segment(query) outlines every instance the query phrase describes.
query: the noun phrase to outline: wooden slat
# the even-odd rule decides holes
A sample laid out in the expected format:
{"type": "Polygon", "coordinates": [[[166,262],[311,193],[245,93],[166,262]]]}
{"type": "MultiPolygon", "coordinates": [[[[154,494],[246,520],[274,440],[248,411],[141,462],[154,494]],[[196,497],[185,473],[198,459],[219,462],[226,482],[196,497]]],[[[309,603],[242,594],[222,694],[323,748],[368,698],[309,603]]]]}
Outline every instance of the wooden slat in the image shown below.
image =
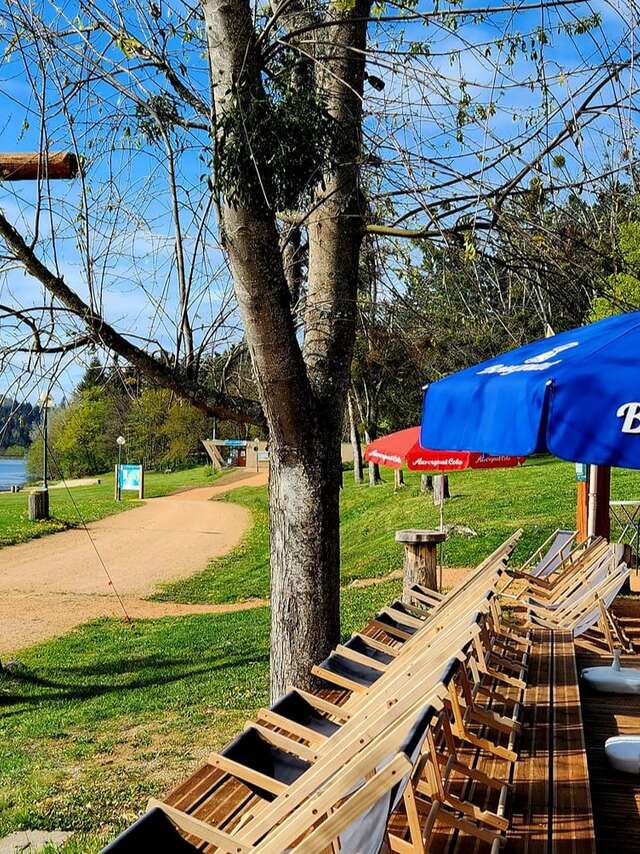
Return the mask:
{"type": "MultiPolygon", "coordinates": [[[[640,696],[604,694],[593,691],[581,684],[581,700],[592,797],[597,851],[601,854],[608,852],[615,854],[634,854],[639,850],[640,812],[640,777],[615,771],[606,760],[604,745],[607,738],[618,735],[637,735],[640,731],[640,696]]],[[[640,604],[637,599],[622,599],[615,602],[615,612],[624,619],[624,627],[638,648],[640,637],[640,604]]],[[[587,651],[578,640],[576,644],[578,668],[611,665],[611,655],[592,646],[587,651]]],[[[621,666],[640,668],[640,655],[622,655],[621,666]]]]}
{"type": "Polygon", "coordinates": [[[577,670],[572,636],[568,633],[555,632],[554,637],[553,730],[554,734],[553,755],[553,789],[554,797],[552,815],[552,854],[595,854],[595,834],[579,691],[577,670]]]}

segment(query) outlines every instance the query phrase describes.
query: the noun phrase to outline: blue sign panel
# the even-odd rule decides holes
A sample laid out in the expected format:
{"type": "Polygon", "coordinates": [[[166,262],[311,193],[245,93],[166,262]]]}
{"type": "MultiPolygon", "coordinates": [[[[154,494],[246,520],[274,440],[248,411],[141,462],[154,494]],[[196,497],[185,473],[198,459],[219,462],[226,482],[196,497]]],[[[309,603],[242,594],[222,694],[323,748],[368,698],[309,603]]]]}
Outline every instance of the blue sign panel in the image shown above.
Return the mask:
{"type": "Polygon", "coordinates": [[[588,469],[587,464],[583,463],[575,463],[576,475],[576,482],[587,482],[588,477],[587,476],[588,469]]]}
{"type": "Polygon", "coordinates": [[[143,474],[141,465],[123,464],[118,467],[118,485],[121,490],[130,490],[141,491],[143,474]]]}

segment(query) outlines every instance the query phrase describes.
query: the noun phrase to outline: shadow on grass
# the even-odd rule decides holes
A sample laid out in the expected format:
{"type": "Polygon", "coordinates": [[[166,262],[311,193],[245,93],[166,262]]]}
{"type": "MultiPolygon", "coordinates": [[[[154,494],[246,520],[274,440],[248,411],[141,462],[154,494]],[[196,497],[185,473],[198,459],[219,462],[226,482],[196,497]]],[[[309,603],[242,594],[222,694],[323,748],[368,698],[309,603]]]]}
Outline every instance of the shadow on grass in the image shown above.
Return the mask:
{"type": "MultiPolygon", "coordinates": [[[[137,669],[151,670],[150,674],[122,684],[107,683],[89,684],[73,684],[60,680],[47,679],[30,671],[0,674],[0,706],[32,705],[88,699],[173,684],[200,675],[218,673],[228,670],[245,668],[249,665],[268,663],[269,656],[266,652],[260,655],[252,655],[250,659],[240,654],[231,658],[199,658],[198,666],[188,666],[184,659],[163,658],[159,656],[148,656],[138,659],[135,664],[130,661],[91,666],[84,668],[64,668],[84,674],[88,678],[109,673],[118,674],[133,672],[137,669]],[[2,683],[16,683],[26,689],[43,688],[43,692],[23,693],[2,691],[2,683]]],[[[18,710],[8,714],[19,714],[18,710]]],[[[9,716],[2,712],[2,717],[9,716]]]]}

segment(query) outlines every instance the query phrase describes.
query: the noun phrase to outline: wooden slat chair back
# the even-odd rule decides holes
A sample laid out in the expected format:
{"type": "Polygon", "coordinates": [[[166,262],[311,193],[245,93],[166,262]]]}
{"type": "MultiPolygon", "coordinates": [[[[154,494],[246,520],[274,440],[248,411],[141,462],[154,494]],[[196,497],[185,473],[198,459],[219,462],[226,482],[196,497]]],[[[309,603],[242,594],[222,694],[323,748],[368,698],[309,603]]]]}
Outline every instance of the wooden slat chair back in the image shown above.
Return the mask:
{"type": "Polygon", "coordinates": [[[553,629],[571,631],[577,638],[600,624],[611,653],[619,646],[625,649],[630,649],[630,643],[618,625],[610,611],[611,605],[630,575],[630,571],[624,563],[615,566],[617,558],[613,557],[610,562],[610,570],[604,572],[600,570],[582,590],[565,603],[552,610],[544,611],[537,609],[530,615],[533,623],[553,629]]]}
{"type": "MultiPolygon", "coordinates": [[[[334,733],[345,719],[345,706],[334,706],[321,699],[319,708],[317,699],[312,695],[301,696],[301,692],[294,689],[270,709],[259,709],[257,720],[259,724],[274,727],[282,733],[291,737],[302,739],[310,746],[323,744],[328,736],[334,733]],[[340,718],[340,723],[336,722],[335,717],[340,718]],[[333,716],[332,720],[325,715],[333,716]]],[[[484,645],[486,656],[494,654],[488,646],[501,645],[497,655],[507,667],[511,662],[507,653],[508,643],[515,643],[521,650],[523,643],[520,638],[509,637],[500,630],[500,637],[494,630],[495,619],[486,607],[483,612],[476,612],[476,623],[478,627],[478,633],[484,645]],[[482,623],[489,620],[489,631],[482,623]]],[[[382,673],[393,659],[368,644],[369,638],[357,635],[345,645],[338,647],[337,651],[357,656],[356,663],[361,657],[366,661],[373,661],[368,656],[378,656],[376,663],[382,673]],[[354,640],[359,651],[353,652],[354,640]]],[[[486,594],[487,604],[491,605],[492,595],[490,591],[486,594]]],[[[334,674],[330,672],[326,676],[332,681],[334,674]]],[[[513,677],[506,674],[505,679],[513,681],[513,677]]],[[[475,655],[471,646],[471,654],[475,655]]]]}
{"type": "Polygon", "coordinates": [[[611,560],[613,555],[612,549],[606,541],[602,540],[586,551],[571,565],[567,571],[558,576],[556,582],[550,588],[530,590],[529,601],[545,606],[551,607],[555,603],[565,601],[576,591],[588,583],[592,576],[611,560]]]}
{"type": "MultiPolygon", "coordinates": [[[[397,650],[386,644],[367,638],[372,647],[355,642],[348,647],[350,656],[363,655],[379,677],[373,680],[365,695],[354,693],[343,708],[306,692],[294,690],[288,698],[289,710],[296,704],[303,721],[295,722],[297,729],[279,732],[259,724],[249,724],[245,732],[221,753],[212,755],[212,764],[251,786],[257,795],[239,818],[232,837],[208,823],[172,807],[165,811],[184,831],[225,850],[246,851],[266,837],[274,827],[286,824],[288,817],[302,809],[315,793],[332,783],[336,770],[361,761],[361,754],[370,754],[376,745],[393,733],[428,700],[440,704],[449,691],[448,684],[459,661],[477,647],[482,650],[487,638],[479,624],[480,617],[488,613],[490,591],[520,536],[518,531],[488,558],[448,596],[440,598],[426,616],[397,602],[384,614],[413,628],[397,650]],[[259,752],[261,764],[256,770],[239,759],[259,752]],[[478,599],[484,603],[478,612],[478,599]]],[[[285,711],[286,702],[280,709],[266,710],[274,717],[264,722],[276,728],[285,711]]]]}
{"type": "MultiPolygon", "coordinates": [[[[333,817],[321,826],[325,830],[316,829],[300,843],[300,851],[323,851],[336,834],[342,833],[346,819],[352,815],[359,801],[354,800],[352,806],[347,809],[341,807],[338,811],[340,818],[333,817]]],[[[222,846],[222,850],[235,850],[239,851],[250,850],[269,852],[275,852],[285,849],[276,847],[283,843],[283,829],[278,829],[278,840],[277,844],[269,837],[259,845],[247,848],[243,847],[233,848],[230,839],[222,846]]],[[[283,827],[291,835],[297,838],[305,829],[305,810],[311,807],[314,800],[310,800],[309,807],[303,806],[301,814],[296,813],[292,818],[293,824],[284,822],[283,827]]],[[[195,832],[196,828],[190,817],[185,817],[174,810],[169,809],[168,813],[186,833],[195,832]]],[[[485,817],[482,811],[470,804],[464,804],[463,812],[466,811],[476,822],[481,818],[481,822],[486,820],[489,824],[498,822],[501,826],[502,820],[497,818],[493,819],[485,817]]],[[[465,714],[467,718],[474,714],[480,714],[480,711],[473,709],[473,701],[471,697],[472,690],[469,686],[470,681],[465,677],[467,687],[465,692],[466,708],[465,714]]],[[[506,722],[502,722],[485,712],[481,722],[491,726],[507,726],[506,722]]],[[[375,786],[383,785],[381,778],[377,784],[370,783],[367,797],[372,798],[374,793],[379,791],[375,786]]],[[[457,697],[457,690],[452,688],[451,679],[448,687],[449,697],[457,697]]],[[[217,832],[211,835],[211,841],[218,845],[221,839],[217,832]]],[[[200,837],[207,839],[205,828],[197,827],[200,837]]],[[[241,846],[247,844],[244,839],[245,833],[241,832],[241,846]]],[[[459,811],[461,807],[460,803],[455,802],[455,808],[459,811]]],[[[318,808],[316,804],[314,815],[318,816],[318,808]]],[[[456,699],[456,708],[460,708],[461,704],[456,699]]],[[[263,785],[264,781],[259,779],[256,784],[263,785]]],[[[344,847],[345,851],[353,850],[349,847],[344,847]]],[[[460,673],[460,666],[454,672],[460,673]]],[[[481,831],[481,835],[486,835],[486,831],[481,831]]],[[[387,741],[385,750],[390,746],[387,741]]],[[[298,850],[297,845],[291,850],[298,850]]],[[[370,754],[372,747],[366,752],[370,754]]],[[[238,841],[234,838],[233,845],[238,841]]],[[[367,810],[369,807],[369,801],[367,801],[367,810]]],[[[445,804],[441,809],[447,809],[445,804]]],[[[460,736],[465,737],[464,731],[460,736]]],[[[393,802],[397,803],[397,796],[393,802]]],[[[371,851],[378,850],[372,847],[371,851]]],[[[398,725],[395,729],[397,735],[398,725]]],[[[452,813],[451,819],[455,818],[452,813]]],[[[244,830],[246,831],[246,824],[244,830]]]]}
{"type": "Polygon", "coordinates": [[[539,606],[529,602],[527,608],[531,616],[532,621],[537,622],[543,619],[559,628],[569,628],[570,623],[595,601],[595,597],[599,591],[609,586],[611,581],[618,578],[626,569],[626,565],[619,565],[615,557],[609,555],[600,560],[598,565],[592,567],[576,585],[572,587],[568,596],[551,606],[539,606]]]}
{"type": "Polygon", "coordinates": [[[515,594],[505,594],[511,582],[505,586],[501,593],[515,599],[524,599],[530,596],[552,596],[556,589],[560,589],[569,582],[572,577],[578,576],[607,549],[608,545],[607,541],[600,537],[594,537],[589,542],[577,544],[574,548],[556,568],[547,576],[533,576],[529,573],[517,569],[509,568],[508,573],[512,577],[511,581],[518,579],[525,582],[524,588],[515,594]]]}
{"type": "MultiPolygon", "coordinates": [[[[311,751],[304,751],[304,760],[311,766],[284,790],[278,784],[283,780],[269,783],[253,767],[238,767],[237,758],[214,753],[209,759],[211,764],[253,786],[262,793],[267,792],[273,797],[268,810],[260,810],[254,815],[245,816],[241,829],[241,840],[247,844],[253,844],[263,837],[275,823],[285,819],[292,811],[332,778],[336,771],[347,764],[366,748],[367,753],[371,752],[373,743],[388,731],[394,731],[408,712],[413,711],[432,695],[434,701],[446,693],[447,672],[455,666],[456,658],[443,661],[444,655],[460,649],[460,642],[451,637],[448,643],[444,634],[441,642],[434,646],[431,658],[434,668],[427,673],[414,671],[410,687],[405,684],[404,690],[390,702],[380,704],[380,708],[362,708],[359,717],[352,717],[312,755],[311,751]]],[[[285,738],[267,731],[256,733],[270,744],[285,749],[285,738]]],[[[470,633],[466,631],[466,642],[468,646],[470,633]]],[[[286,746],[291,749],[290,741],[286,746]]]]}
{"type": "Polygon", "coordinates": [[[246,825],[241,824],[231,833],[224,831],[155,799],[149,801],[149,809],[159,808],[186,834],[214,845],[222,851],[242,854],[255,851],[261,854],[275,854],[287,850],[322,851],[381,795],[388,791],[411,772],[412,764],[409,748],[416,744],[421,745],[428,725],[436,712],[442,708],[442,701],[435,696],[427,698],[426,706],[419,704],[403,715],[379,737],[371,742],[366,751],[361,751],[322,784],[314,788],[298,807],[280,822],[269,822],[265,832],[253,840],[248,838],[246,825]],[[341,809],[340,819],[332,821],[321,834],[305,836],[323,817],[341,809]],[[422,727],[422,738],[417,736],[415,726],[422,727]],[[377,782],[371,786],[362,786],[364,780],[377,782]],[[343,810],[345,797],[350,805],[348,810],[343,810]],[[322,841],[328,832],[331,837],[328,842],[322,841]]]}
{"type": "MultiPolygon", "coordinates": [[[[373,736],[395,721],[398,715],[413,704],[424,701],[425,693],[437,675],[441,680],[441,688],[446,693],[445,680],[442,673],[443,662],[449,669],[456,659],[446,660],[453,652],[462,657],[462,643],[468,647],[476,641],[478,630],[475,624],[461,633],[460,624],[456,623],[439,631],[431,645],[420,649],[412,659],[405,662],[402,672],[397,674],[389,673],[382,675],[388,682],[387,691],[381,696],[377,694],[371,698],[344,724],[339,733],[329,739],[324,748],[318,748],[318,762],[288,790],[285,798],[276,798],[271,804],[268,811],[250,819],[243,825],[243,838],[250,834],[254,842],[269,830],[269,823],[282,819],[332,772],[350,758],[356,751],[364,748],[373,736]],[[424,669],[427,663],[431,669],[426,675],[424,669]]],[[[220,763],[219,767],[229,767],[226,761],[214,756],[210,760],[220,763]]]]}
{"type": "MultiPolygon", "coordinates": [[[[451,696],[439,718],[439,732],[432,727],[427,739],[427,750],[403,798],[403,820],[396,818],[390,826],[389,848],[400,854],[423,854],[428,851],[435,823],[470,836],[480,842],[491,845],[502,837],[509,824],[500,805],[505,803],[509,790],[508,780],[489,776],[481,770],[471,767],[462,759],[457,746],[459,742],[487,752],[511,763],[517,758],[512,744],[519,727],[518,720],[522,691],[510,700],[497,694],[493,685],[486,685],[471,655],[458,669],[456,677],[457,691],[450,682],[451,696]],[[477,703],[478,695],[490,700],[499,699],[505,707],[510,703],[513,716],[506,718],[477,703]],[[469,783],[469,799],[461,793],[453,794],[450,787],[450,778],[453,773],[469,783]],[[500,730],[510,736],[506,746],[491,742],[486,735],[489,729],[500,730]],[[483,725],[485,732],[481,735],[467,726],[473,719],[483,725]],[[492,810],[486,802],[486,790],[494,791],[492,810]],[[397,824],[403,830],[401,835],[393,831],[397,824]],[[480,798],[479,803],[474,803],[475,796],[480,798]]],[[[520,675],[524,675],[528,648],[526,644],[520,647],[520,675]]]]}
{"type": "Polygon", "coordinates": [[[572,573],[558,584],[551,594],[546,596],[529,595],[527,602],[527,608],[535,608],[545,611],[552,611],[560,607],[569,608],[572,603],[578,600],[585,590],[600,583],[619,562],[615,557],[610,547],[605,542],[582,568],[579,573],[572,573]]]}
{"type": "Polygon", "coordinates": [[[557,529],[550,536],[530,557],[520,568],[522,572],[527,572],[534,577],[546,577],[550,575],[560,566],[573,550],[575,537],[577,533],[575,530],[557,529]]]}

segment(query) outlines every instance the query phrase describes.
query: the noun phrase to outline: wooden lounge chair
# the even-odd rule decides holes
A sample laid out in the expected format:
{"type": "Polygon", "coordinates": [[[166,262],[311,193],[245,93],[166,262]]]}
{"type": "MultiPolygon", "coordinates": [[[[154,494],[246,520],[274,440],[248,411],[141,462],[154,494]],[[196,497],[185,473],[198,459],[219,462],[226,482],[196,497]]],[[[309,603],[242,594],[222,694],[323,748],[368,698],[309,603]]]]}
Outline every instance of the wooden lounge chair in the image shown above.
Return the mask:
{"type": "Polygon", "coordinates": [[[560,566],[573,550],[574,543],[577,532],[573,530],[557,529],[529,558],[519,569],[523,572],[527,572],[533,577],[546,577],[550,575],[560,566]]]}
{"type": "Polygon", "coordinates": [[[512,576],[512,580],[518,579],[525,582],[524,588],[515,594],[507,594],[506,591],[511,582],[504,587],[501,593],[512,598],[524,600],[529,596],[544,597],[552,597],[555,591],[561,591],[565,585],[569,584],[573,578],[580,576],[590,564],[599,560],[609,547],[607,541],[600,537],[592,538],[588,543],[580,543],[573,548],[560,564],[556,566],[552,572],[546,575],[534,576],[527,572],[509,567],[507,571],[508,575],[512,576]]]}
{"type": "MultiPolygon", "coordinates": [[[[629,577],[630,571],[624,563],[609,572],[600,572],[582,589],[573,594],[567,601],[553,610],[533,609],[530,618],[534,623],[558,630],[568,630],[578,637],[591,629],[604,619],[607,626],[616,626],[609,609],[613,601],[629,577]]],[[[608,638],[611,652],[616,648],[613,634],[608,638]]],[[[605,635],[609,634],[605,629],[605,635]]]]}
{"type": "MultiPolygon", "coordinates": [[[[357,767],[390,735],[426,702],[441,704],[449,692],[449,683],[460,661],[486,643],[489,636],[478,624],[478,618],[490,611],[487,596],[519,537],[515,534],[448,596],[440,598],[428,614],[398,602],[380,612],[385,629],[404,626],[415,631],[403,631],[403,637],[388,635],[389,641],[357,635],[334,653],[369,669],[369,684],[364,692],[353,690],[343,707],[304,691],[293,689],[269,710],[261,710],[257,720],[219,754],[212,754],[209,760],[218,773],[231,775],[254,793],[229,826],[217,827],[212,812],[204,818],[169,806],[163,811],[187,833],[224,849],[230,839],[218,836],[232,831],[234,851],[249,850],[269,836],[275,826],[284,827],[320,791],[333,784],[336,769],[357,767]],[[478,613],[477,601],[485,602],[478,613]]],[[[485,663],[493,653],[486,649],[485,663]]]]}

